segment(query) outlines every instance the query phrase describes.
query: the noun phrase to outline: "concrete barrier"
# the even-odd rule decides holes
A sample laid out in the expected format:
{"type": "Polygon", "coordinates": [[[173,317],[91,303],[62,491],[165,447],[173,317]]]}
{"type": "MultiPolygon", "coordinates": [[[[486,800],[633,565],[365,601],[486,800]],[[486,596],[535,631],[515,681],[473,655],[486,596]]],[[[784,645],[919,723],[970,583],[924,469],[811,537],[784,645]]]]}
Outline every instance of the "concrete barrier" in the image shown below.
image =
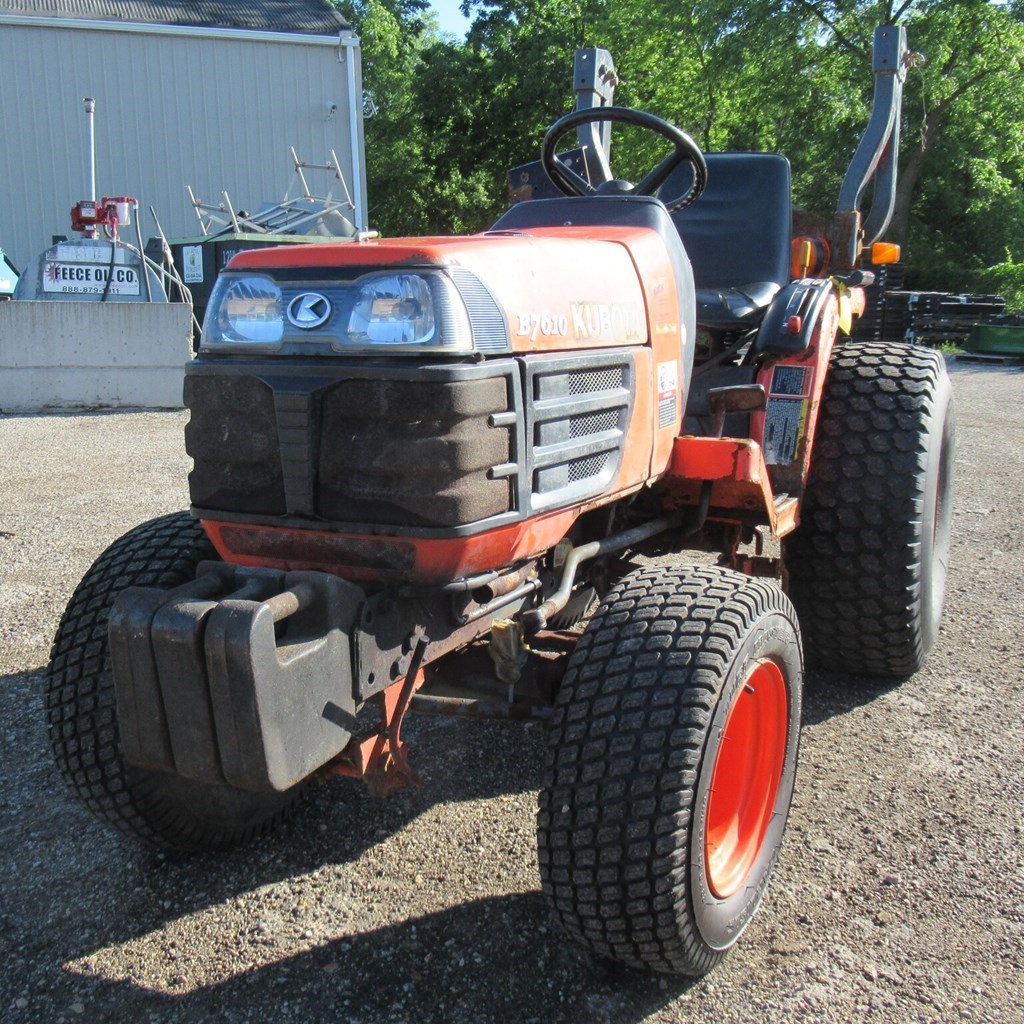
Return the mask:
{"type": "Polygon", "coordinates": [[[191,322],[188,306],[178,303],[112,303],[65,301],[0,301],[0,408],[3,412],[32,411],[47,408],[126,406],[156,408],[181,408],[184,366],[191,357],[191,322]]]}

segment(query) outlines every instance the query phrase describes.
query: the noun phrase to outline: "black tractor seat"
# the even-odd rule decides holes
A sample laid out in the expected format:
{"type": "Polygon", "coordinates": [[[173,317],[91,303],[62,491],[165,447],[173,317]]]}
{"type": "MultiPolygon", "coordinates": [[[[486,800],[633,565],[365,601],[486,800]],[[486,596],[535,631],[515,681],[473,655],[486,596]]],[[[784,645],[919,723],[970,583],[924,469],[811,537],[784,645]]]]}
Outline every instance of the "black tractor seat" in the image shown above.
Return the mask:
{"type": "MultiPolygon", "coordinates": [[[[698,324],[714,330],[745,331],[756,328],[776,294],[790,281],[791,220],[792,216],[789,160],[779,155],[759,153],[707,153],[708,179],[705,191],[695,203],[671,215],[692,263],[696,290],[698,324]]],[[[692,169],[684,164],[664,184],[658,193],[667,197],[685,192],[692,178],[692,169]]]]}

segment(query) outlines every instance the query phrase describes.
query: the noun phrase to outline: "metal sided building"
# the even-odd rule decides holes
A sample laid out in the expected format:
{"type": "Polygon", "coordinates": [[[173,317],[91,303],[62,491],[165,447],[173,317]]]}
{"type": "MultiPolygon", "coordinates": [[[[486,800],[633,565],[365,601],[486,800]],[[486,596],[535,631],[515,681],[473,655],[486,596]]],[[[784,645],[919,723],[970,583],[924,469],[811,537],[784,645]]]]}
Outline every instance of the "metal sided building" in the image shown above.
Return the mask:
{"type": "MultiPolygon", "coordinates": [[[[335,152],[353,205],[347,217],[360,230],[367,228],[359,41],[341,15],[324,0],[0,0],[0,70],[4,108],[0,126],[0,245],[22,269],[59,235],[71,235],[69,209],[89,194],[89,130],[82,99],[95,99],[96,196],[133,196],[139,200],[144,237],[158,233],[148,211],[153,206],[167,237],[197,236],[201,229],[187,189],[204,203],[219,205],[226,190],[235,209],[250,211],[282,200],[296,179],[291,147],[302,161],[323,166],[335,152]]],[[[337,199],[342,186],[325,176],[324,187],[337,199]]],[[[309,186],[315,193],[320,180],[310,177],[309,186]]]]}

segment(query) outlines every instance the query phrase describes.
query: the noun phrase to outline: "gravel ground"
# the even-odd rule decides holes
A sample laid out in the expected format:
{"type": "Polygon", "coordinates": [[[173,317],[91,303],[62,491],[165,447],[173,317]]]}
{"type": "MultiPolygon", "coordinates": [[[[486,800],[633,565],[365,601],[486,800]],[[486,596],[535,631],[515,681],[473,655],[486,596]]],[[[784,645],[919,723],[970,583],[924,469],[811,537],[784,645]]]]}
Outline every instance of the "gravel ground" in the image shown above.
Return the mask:
{"type": "Polygon", "coordinates": [[[183,412],[0,417],[0,894],[0,1021],[58,1024],[74,1021],[518,1022],[847,1021],[1024,1021],[1024,710],[1020,581],[1024,568],[1024,370],[954,364],[959,423],[953,563],[943,632],[925,669],[894,689],[823,674],[809,677],[797,795],[779,869],[760,915],[723,965],[699,982],[647,976],[601,963],[560,936],[539,894],[533,832],[542,743],[540,728],[421,718],[406,727],[426,786],[378,802],[344,779],[318,789],[309,809],[260,847],[214,858],[173,859],[143,850],[100,826],[66,794],[48,753],[41,693],[50,640],[67,597],[92,560],[114,538],[145,519],[185,506],[188,462],[182,451],[183,412]]]}

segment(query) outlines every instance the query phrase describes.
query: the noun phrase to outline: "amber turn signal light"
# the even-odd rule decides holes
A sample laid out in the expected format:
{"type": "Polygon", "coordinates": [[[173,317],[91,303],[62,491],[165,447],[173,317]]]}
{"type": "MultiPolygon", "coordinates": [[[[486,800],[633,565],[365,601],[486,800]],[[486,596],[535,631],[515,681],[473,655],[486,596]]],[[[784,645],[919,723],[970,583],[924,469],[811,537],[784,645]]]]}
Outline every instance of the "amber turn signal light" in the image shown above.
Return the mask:
{"type": "Polygon", "coordinates": [[[901,249],[898,244],[882,242],[877,242],[872,244],[871,249],[871,264],[878,265],[892,264],[900,261],[901,249]]]}

